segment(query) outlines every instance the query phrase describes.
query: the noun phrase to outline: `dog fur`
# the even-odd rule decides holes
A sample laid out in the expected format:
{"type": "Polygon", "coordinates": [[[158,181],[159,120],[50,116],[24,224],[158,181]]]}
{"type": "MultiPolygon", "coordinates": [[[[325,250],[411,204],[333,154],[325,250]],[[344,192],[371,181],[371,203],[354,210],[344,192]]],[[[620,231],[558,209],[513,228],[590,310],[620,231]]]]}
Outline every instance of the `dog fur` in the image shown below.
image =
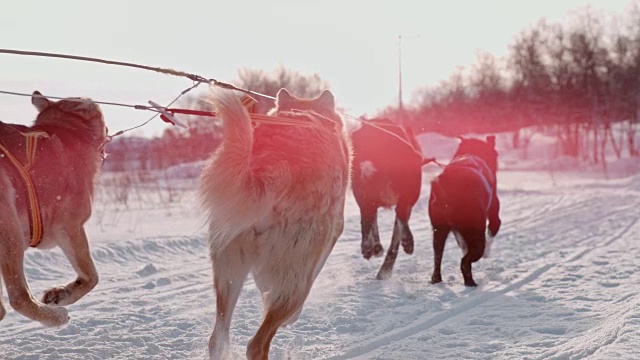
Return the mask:
{"type": "Polygon", "coordinates": [[[497,191],[497,155],[494,136],[488,136],[485,141],[477,139],[463,139],[449,164],[444,170],[432,183],[429,204],[429,214],[433,230],[434,268],[431,283],[441,283],[441,263],[446,240],[449,233],[453,232],[463,252],[461,267],[465,285],[471,287],[477,286],[472,275],[472,263],[477,261],[486,254],[488,244],[486,236],[487,222],[491,239],[497,234],[501,225],[499,214],[500,204],[497,191]]]}
{"type": "Polygon", "coordinates": [[[384,261],[376,277],[378,279],[386,279],[390,277],[396,260],[400,243],[407,254],[413,254],[414,240],[409,225],[411,212],[419,197],[421,191],[423,158],[420,147],[412,131],[384,118],[367,120],[361,127],[351,134],[354,149],[352,190],[361,213],[361,229],[362,233],[361,250],[363,257],[368,260],[373,256],[380,257],[384,250],[380,242],[377,221],[377,212],[380,207],[388,208],[395,206],[396,215],[391,243],[384,261]]]}
{"type": "MultiPolygon", "coordinates": [[[[46,290],[40,302],[35,300],[30,291],[24,273],[24,253],[28,249],[30,240],[30,228],[27,207],[28,198],[22,179],[7,157],[0,158],[0,267],[11,307],[24,316],[48,326],[57,326],[67,323],[69,319],[67,311],[63,306],[74,303],[94,288],[98,281],[98,275],[91,256],[88,241],[83,226],[90,216],[94,182],[102,162],[101,147],[108,135],[102,114],[97,104],[90,102],[77,102],[71,98],[53,102],[43,97],[36,90],[31,99],[39,113],[32,127],[12,124],[0,123],[0,141],[17,157],[25,163],[24,136],[19,132],[45,131],[50,137],[39,140],[34,161],[29,171],[36,188],[41,209],[43,228],[43,237],[37,249],[48,249],[56,246],[60,247],[77,273],[77,279],[67,284],[46,290]]],[[[5,314],[5,310],[0,302],[0,320],[5,314]]]]}
{"type": "Polygon", "coordinates": [[[313,283],[344,227],[344,202],[350,174],[350,146],[343,122],[336,113],[333,95],[327,90],[316,99],[298,99],[282,88],[277,95],[276,106],[269,114],[281,117],[295,118],[316,123],[320,127],[305,127],[286,125],[259,125],[252,127],[250,116],[233,93],[218,91],[213,99],[224,125],[224,140],[213,156],[201,179],[200,192],[204,207],[208,212],[210,249],[216,298],[216,321],[209,343],[209,353],[211,360],[227,357],[231,318],[246,277],[252,272],[257,286],[263,295],[264,313],[262,324],[247,346],[247,359],[267,359],[271,342],[279,327],[296,321],[313,283]]]}

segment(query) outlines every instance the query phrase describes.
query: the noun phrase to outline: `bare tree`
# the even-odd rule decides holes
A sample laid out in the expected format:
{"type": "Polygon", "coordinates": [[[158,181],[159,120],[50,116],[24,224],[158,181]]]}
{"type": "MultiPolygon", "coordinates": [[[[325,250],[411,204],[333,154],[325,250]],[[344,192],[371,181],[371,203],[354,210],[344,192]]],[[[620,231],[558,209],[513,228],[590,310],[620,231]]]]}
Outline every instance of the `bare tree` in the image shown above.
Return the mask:
{"type": "MultiPolygon", "coordinates": [[[[280,66],[271,72],[266,72],[260,69],[255,69],[243,68],[239,70],[236,85],[242,88],[270,96],[275,96],[281,88],[285,88],[292,94],[299,97],[313,97],[318,95],[324,90],[329,88],[329,84],[316,73],[309,75],[304,75],[296,71],[287,69],[282,66],[280,66]]],[[[265,113],[274,106],[274,101],[260,96],[254,98],[258,101],[257,112],[265,113]]]]}

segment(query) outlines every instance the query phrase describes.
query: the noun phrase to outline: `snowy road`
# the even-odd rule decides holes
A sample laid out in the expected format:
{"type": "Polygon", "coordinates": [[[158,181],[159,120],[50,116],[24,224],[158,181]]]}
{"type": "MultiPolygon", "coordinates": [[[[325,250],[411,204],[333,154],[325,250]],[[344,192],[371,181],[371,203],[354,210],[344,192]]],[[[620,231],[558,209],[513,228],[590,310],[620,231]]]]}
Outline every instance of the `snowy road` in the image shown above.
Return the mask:
{"type": "MultiPolygon", "coordinates": [[[[413,213],[411,224],[417,245],[413,256],[400,253],[392,279],[383,282],[373,279],[383,259],[364,260],[360,255],[359,212],[351,195],[347,202],[345,231],[316,281],[299,322],[279,332],[273,342],[271,359],[635,359],[640,341],[640,260],[640,175],[610,180],[557,176],[542,171],[502,170],[499,177],[503,227],[494,242],[491,257],[473,265],[478,288],[464,288],[459,268],[460,251],[450,236],[443,261],[443,284],[429,284],[432,267],[431,232],[426,209],[429,180],[439,169],[427,166],[423,194],[413,213]]],[[[127,206],[109,203],[106,191],[100,192],[89,230],[93,253],[101,278],[98,288],[70,308],[71,322],[62,328],[50,329],[22,317],[11,309],[0,325],[0,359],[205,359],[207,339],[213,326],[214,303],[209,262],[202,224],[193,211],[193,194],[188,190],[170,202],[149,190],[140,190],[127,206]]],[[[73,272],[59,252],[28,251],[26,265],[31,288],[37,295],[47,288],[72,279],[73,272]]],[[[234,357],[242,360],[247,342],[260,324],[261,299],[251,279],[247,281],[231,326],[234,357]]],[[[379,222],[383,246],[390,242],[393,212],[382,210],[379,222]]]]}

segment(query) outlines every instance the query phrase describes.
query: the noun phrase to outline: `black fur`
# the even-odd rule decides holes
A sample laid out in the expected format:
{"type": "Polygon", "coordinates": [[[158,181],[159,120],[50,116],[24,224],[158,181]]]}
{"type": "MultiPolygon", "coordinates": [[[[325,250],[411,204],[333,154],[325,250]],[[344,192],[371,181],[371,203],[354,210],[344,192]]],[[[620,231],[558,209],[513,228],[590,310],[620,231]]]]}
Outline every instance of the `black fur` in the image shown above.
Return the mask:
{"type": "Polygon", "coordinates": [[[429,214],[433,230],[434,268],[431,283],[438,283],[442,281],[441,272],[441,263],[446,240],[450,232],[456,233],[463,238],[466,244],[467,252],[462,258],[460,266],[466,286],[476,286],[472,273],[472,263],[478,261],[484,254],[486,241],[487,219],[490,236],[494,236],[498,233],[501,223],[499,212],[500,205],[497,192],[497,153],[495,149],[495,136],[488,136],[486,141],[475,139],[463,139],[453,157],[452,161],[432,183],[429,205],[429,214]]]}
{"type": "Polygon", "coordinates": [[[377,211],[379,207],[390,207],[395,206],[396,216],[392,238],[385,260],[377,276],[378,279],[390,278],[400,243],[407,254],[412,254],[414,249],[414,239],[408,224],[412,208],[418,200],[421,188],[423,159],[419,145],[410,129],[406,129],[387,119],[369,119],[361,128],[353,132],[352,139],[354,154],[352,184],[354,196],[360,208],[362,237],[361,250],[364,258],[369,259],[373,256],[382,256],[384,251],[380,242],[377,224],[377,211]]]}

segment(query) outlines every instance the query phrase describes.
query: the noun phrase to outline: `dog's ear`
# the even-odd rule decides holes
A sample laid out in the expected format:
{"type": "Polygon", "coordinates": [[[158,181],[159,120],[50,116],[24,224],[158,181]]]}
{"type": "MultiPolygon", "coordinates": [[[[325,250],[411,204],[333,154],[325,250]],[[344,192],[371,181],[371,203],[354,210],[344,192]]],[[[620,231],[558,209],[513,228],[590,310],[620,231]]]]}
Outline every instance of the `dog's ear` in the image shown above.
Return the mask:
{"type": "Polygon", "coordinates": [[[293,99],[292,95],[284,88],[281,88],[278,92],[276,96],[276,106],[278,109],[287,108],[287,106],[293,99]]]}
{"type": "Polygon", "coordinates": [[[491,135],[486,137],[486,141],[491,147],[495,149],[495,136],[493,135],[491,135]]]}
{"type": "Polygon", "coordinates": [[[335,108],[335,102],[333,94],[328,90],[324,90],[321,94],[317,99],[319,105],[323,107],[332,110],[336,109],[335,108]]]}
{"type": "Polygon", "coordinates": [[[50,105],[50,101],[45,97],[38,91],[37,90],[33,92],[31,101],[34,106],[38,109],[38,112],[42,112],[45,109],[50,105]]]}

